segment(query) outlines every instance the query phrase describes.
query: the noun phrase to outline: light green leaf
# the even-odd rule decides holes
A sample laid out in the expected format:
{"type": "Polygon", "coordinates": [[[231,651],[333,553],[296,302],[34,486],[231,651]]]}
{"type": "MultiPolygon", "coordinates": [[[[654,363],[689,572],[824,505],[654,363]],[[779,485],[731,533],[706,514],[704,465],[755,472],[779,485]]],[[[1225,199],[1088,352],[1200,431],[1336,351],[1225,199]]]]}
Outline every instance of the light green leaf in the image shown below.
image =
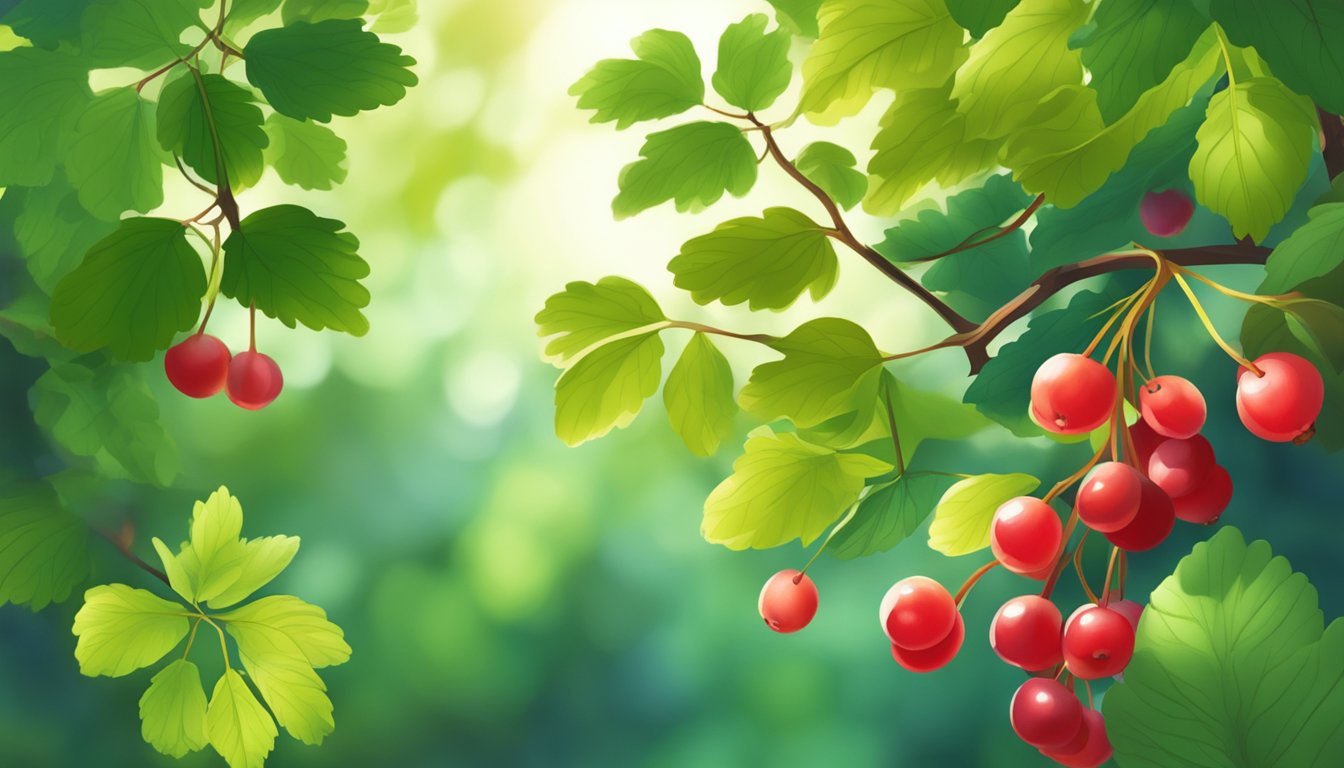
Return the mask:
{"type": "Polygon", "coordinates": [[[804,85],[799,108],[814,122],[827,125],[863,109],[877,88],[900,90],[940,85],[965,59],[964,32],[951,18],[942,0],[827,0],[819,12],[820,33],[802,67],[804,85]]]}
{"type": "Polygon", "coordinates": [[[192,26],[205,30],[199,14],[203,3],[192,0],[91,0],[83,16],[81,53],[89,58],[92,64],[103,67],[130,67],[152,69],[187,54],[192,47],[180,41],[183,31],[192,26]]]}
{"type": "Polygon", "coordinates": [[[119,677],[154,663],[168,653],[186,637],[189,627],[186,609],[182,605],[164,600],[143,589],[135,589],[123,584],[96,586],[85,593],[85,602],[74,618],[73,632],[78,638],[75,654],[82,674],[92,677],[101,675],[119,677]]]}
{"type": "Polygon", "coordinates": [[[342,664],[349,659],[351,652],[340,627],[329,621],[323,609],[288,595],[279,595],[262,598],[218,617],[230,626],[230,631],[266,635],[278,635],[291,641],[311,667],[320,668],[342,664]]]}
{"type": "Polygon", "coordinates": [[[973,553],[989,546],[991,521],[998,507],[1010,499],[1030,493],[1040,486],[1040,480],[1030,475],[1015,473],[1011,474],[985,474],[958,481],[947,490],[937,504],[929,531],[929,544],[931,548],[947,556],[959,556],[973,553]]]}
{"type": "Polygon", "coordinates": [[[243,517],[241,503],[221,486],[205,502],[197,501],[194,505],[190,528],[191,557],[187,562],[186,571],[193,588],[192,601],[198,603],[208,601],[222,592],[237,581],[242,571],[240,537],[243,517]]]}
{"type": "Polygon", "coordinates": [[[556,385],[556,404],[555,427],[557,435],[571,447],[602,436],[614,429],[626,427],[639,412],[645,400],[657,390],[661,375],[661,358],[664,347],[657,331],[608,342],[589,353],[562,374],[556,385]]]}
{"type": "Polygon", "coordinates": [[[1198,147],[1189,167],[1199,203],[1227,218],[1237,238],[1248,236],[1259,242],[1288,211],[1299,187],[1306,181],[1317,121],[1310,100],[1294,94],[1273,78],[1255,77],[1213,95],[1204,122],[1197,134],[1198,147]]]}
{"type": "Polygon", "coordinates": [[[133,87],[124,87],[99,95],[89,104],[75,126],[71,146],[66,157],[66,173],[85,209],[104,220],[116,221],[125,210],[147,212],[163,203],[162,170],[163,153],[154,137],[154,108],[151,102],[139,98],[133,87]]]}
{"type": "Polygon", "coordinates": [[[283,24],[287,26],[299,21],[316,22],[332,19],[358,19],[369,11],[369,0],[284,0],[281,17],[283,24]]]}
{"type": "Polygon", "coordinates": [[[1098,7],[1090,27],[1082,38],[1082,60],[1092,74],[1091,87],[1097,91],[1097,101],[1102,117],[1109,123],[1129,111],[1142,93],[1166,80],[1174,65],[1185,59],[1199,37],[1209,27],[1209,19],[1189,2],[1170,2],[1166,0],[1107,0],[1098,7]]]}
{"type": "Polygon", "coordinates": [[[225,34],[230,36],[246,27],[251,22],[273,12],[280,7],[282,0],[233,0],[229,5],[227,18],[225,24],[225,34]]]}
{"type": "Polygon", "coordinates": [[[1265,264],[1266,278],[1257,291],[1263,294],[1281,294],[1294,289],[1304,281],[1330,273],[1344,261],[1344,203],[1328,203],[1311,208],[1308,222],[1297,229],[1274,249],[1265,264]]]}
{"type": "Polygon", "coordinates": [[[314,23],[298,22],[256,33],[244,48],[248,80],[259,89],[276,111],[298,120],[313,119],[326,123],[335,115],[350,116],[362,111],[395,104],[418,79],[408,68],[416,63],[413,58],[402,54],[400,47],[380,41],[376,34],[363,30],[360,20],[333,19],[314,23]]]}
{"type": "Polygon", "coordinates": [[[62,178],[56,177],[46,186],[34,188],[8,188],[0,205],[16,205],[18,213],[14,221],[14,235],[31,276],[40,289],[49,295],[64,277],[77,267],[90,247],[114,231],[117,224],[99,220],[89,215],[80,203],[76,191],[62,178]]]}
{"type": "Polygon", "coordinates": [[[1336,114],[1344,113],[1344,89],[1339,88],[1344,79],[1344,58],[1339,55],[1339,41],[1344,38],[1344,7],[1335,0],[1278,0],[1268,3],[1251,0],[1209,0],[1209,12],[1223,27],[1231,41],[1240,46],[1252,46],[1272,67],[1275,75],[1295,91],[1309,97],[1327,111],[1336,114]]]}
{"type": "Polygon", "coordinates": [[[798,35],[805,38],[815,38],[819,35],[818,22],[818,10],[823,0],[766,0],[775,10],[778,23],[798,35]]]}
{"type": "Polygon", "coordinates": [[[862,200],[868,188],[868,181],[864,174],[856,169],[857,160],[850,150],[832,143],[822,141],[809,144],[802,150],[794,161],[794,165],[810,180],[818,186],[847,211],[862,200]]]}
{"type": "Polygon", "coordinates": [[[256,308],[293,329],[298,322],[314,330],[331,329],[362,337],[368,330],[368,321],[360,310],[371,300],[368,290],[359,281],[369,275],[369,266],[358,254],[359,243],[340,220],[320,218],[311,211],[297,205],[278,205],[258,210],[246,217],[224,243],[225,264],[220,292],[246,306],[255,302],[256,308]]]}
{"type": "Polygon", "coordinates": [[[960,25],[964,27],[975,37],[981,37],[989,30],[1001,24],[1008,13],[1018,4],[1019,0],[946,0],[946,4],[953,19],[960,25]]]}
{"type": "Polygon", "coordinates": [[[161,753],[178,758],[205,747],[208,743],[206,714],[207,702],[197,666],[186,659],[176,659],[154,676],[149,687],[140,699],[139,708],[143,739],[161,753]]]}
{"type": "Polygon", "coordinates": [[[725,192],[737,197],[745,195],[755,183],[758,169],[756,155],[750,143],[738,127],[727,123],[701,121],[650,134],[640,151],[641,159],[626,166],[620,174],[619,192],[611,204],[616,219],[624,219],[672,199],[679,212],[707,207],[720,199],[725,192]]]}
{"type": "Polygon", "coordinates": [[[346,142],[327,127],[310,121],[298,121],[274,112],[266,121],[264,128],[270,139],[263,156],[275,169],[282,181],[306,189],[329,190],[346,179],[346,142]]]}
{"type": "Polygon", "coordinates": [[[668,265],[676,286],[691,293],[697,303],[706,304],[717,300],[729,306],[748,302],[751,310],[786,308],[805,291],[810,291],[813,300],[821,300],[834,285],[839,271],[834,248],[822,227],[798,211],[788,208],[768,208],[760,218],[744,217],[721,223],[713,232],[688,240],[668,265]]]}
{"type": "Polygon", "coordinates": [[[664,387],[665,406],[674,430],[692,453],[702,456],[714,455],[723,440],[730,434],[738,408],[733,396],[733,375],[726,358],[704,333],[695,333],[670,372],[664,387]]]}
{"type": "Polygon", "coordinates": [[[956,479],[946,476],[913,472],[901,476],[894,481],[874,487],[860,503],[854,518],[836,533],[827,545],[827,551],[835,557],[847,560],[871,555],[889,550],[910,536],[933,511],[938,499],[956,479]]]}
{"type": "Polygon", "coordinates": [[[775,547],[797,538],[806,547],[856,501],[866,479],[889,472],[891,465],[863,454],[843,454],[806,442],[793,433],[774,434],[763,428],[747,439],[745,453],[734,462],[732,475],[719,484],[706,499],[702,532],[706,540],[735,549],[775,547]]]}
{"type": "Polygon", "coordinates": [[[181,156],[182,161],[208,182],[218,183],[222,173],[235,189],[254,186],[264,170],[263,150],[269,141],[263,127],[263,116],[251,91],[218,74],[202,74],[197,81],[195,69],[188,74],[169,80],[160,94],[157,116],[157,136],[162,148],[181,156]],[[217,138],[220,149],[217,157],[215,142],[217,138]]]}
{"type": "Polygon", "coordinates": [[[601,278],[596,284],[578,281],[567,284],[565,290],[548,298],[543,308],[535,317],[539,337],[553,337],[545,347],[546,358],[557,364],[566,364],[575,360],[595,344],[624,333],[662,322],[666,319],[656,302],[642,286],[621,277],[610,276],[601,278]]]}
{"type": "Polygon", "coordinates": [[[596,110],[590,121],[596,123],[616,121],[616,129],[623,129],[636,122],[661,118],[681,113],[703,102],[705,93],[700,61],[689,38],[680,32],[652,29],[632,40],[630,45],[638,59],[608,59],[600,61],[569,89],[569,94],[578,97],[578,108],[596,110]]]}
{"type": "Polygon", "coordinates": [[[192,575],[188,573],[189,561],[191,567],[196,568],[194,557],[186,554],[190,548],[190,544],[184,543],[181,548],[182,552],[178,555],[173,554],[170,548],[159,537],[152,537],[151,543],[159,557],[171,588],[179,595],[188,600],[193,600],[195,593],[195,588],[192,581],[192,575]]]}
{"type": "MultiPolygon", "coordinates": [[[[913,460],[920,445],[925,439],[961,440],[969,437],[989,425],[989,421],[970,407],[941,393],[918,390],[900,382],[887,370],[884,374],[880,419],[885,420],[886,398],[890,400],[897,431],[907,460],[913,460]]],[[[888,438],[891,431],[888,426],[878,437],[888,438]]]]}
{"type": "Polygon", "coordinates": [[[278,731],[272,717],[257,700],[240,675],[232,669],[227,669],[217,683],[208,706],[207,717],[210,744],[231,768],[262,768],[268,754],[272,751],[278,731]]]}
{"type": "Polygon", "coordinates": [[[210,607],[217,609],[226,608],[250,596],[259,589],[269,583],[287,567],[299,549],[300,541],[299,537],[283,536],[272,536],[242,541],[242,549],[239,558],[240,572],[238,578],[226,589],[209,600],[210,607]]]}
{"type": "Polygon", "coordinates": [[[719,41],[717,69],[712,78],[714,89],[730,104],[751,112],[762,110],[770,106],[787,88],[792,76],[792,67],[787,56],[791,41],[789,34],[780,28],[767,34],[768,18],[765,14],[751,14],[739,22],[728,26],[719,41]]]}
{"type": "Polygon", "coordinates": [[[7,484],[0,488],[0,606],[10,603],[28,605],[35,611],[68,598],[73,588],[88,575],[87,528],[79,519],[65,509],[49,486],[7,484]]]}
{"type": "Polygon", "coordinates": [[[365,15],[373,20],[369,29],[376,33],[397,33],[410,31],[418,21],[417,0],[370,0],[368,9],[365,15]]]}
{"type": "Polygon", "coordinates": [[[837,318],[820,318],[800,326],[784,338],[773,341],[770,346],[784,355],[784,359],[757,365],[738,397],[744,410],[764,421],[786,418],[799,427],[812,427],[832,418],[874,406],[882,368],[882,356],[865,330],[852,322],[837,318]]]}
{"type": "Polygon", "coordinates": [[[68,51],[50,51],[37,48],[19,48],[0,54],[0,104],[10,105],[0,111],[0,187],[21,186],[42,186],[51,181],[65,148],[71,130],[90,97],[86,63],[68,51]],[[11,105],[23,105],[20,110],[11,105]]]}

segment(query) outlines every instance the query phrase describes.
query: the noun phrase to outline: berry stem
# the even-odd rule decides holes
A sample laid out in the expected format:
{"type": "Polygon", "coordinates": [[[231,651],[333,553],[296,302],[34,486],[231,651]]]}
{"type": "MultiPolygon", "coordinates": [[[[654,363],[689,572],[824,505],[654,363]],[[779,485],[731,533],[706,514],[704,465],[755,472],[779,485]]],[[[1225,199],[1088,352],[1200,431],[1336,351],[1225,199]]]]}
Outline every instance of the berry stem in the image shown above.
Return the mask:
{"type": "Polygon", "coordinates": [[[993,559],[979,568],[970,575],[956,593],[954,597],[954,602],[959,610],[972,589],[984,575],[1000,563],[997,559],[993,559]]]}
{"type": "Polygon", "coordinates": [[[1103,445],[1080,469],[1054,486],[1043,498],[1043,502],[1049,503],[1077,482],[1100,461],[1106,452],[1107,446],[1103,445]]]}
{"type": "Polygon", "coordinates": [[[1071,513],[1063,531],[1061,553],[1051,574],[1047,580],[1040,594],[1042,598],[1049,599],[1060,576],[1069,563],[1070,555],[1067,544],[1078,522],[1078,516],[1075,508],[1071,513]]]}
{"type": "Polygon", "coordinates": [[[1112,551],[1109,559],[1101,601],[1098,604],[1104,607],[1110,602],[1110,594],[1112,590],[1112,582],[1116,567],[1121,555],[1121,550],[1117,547],[1112,547],[1112,551]]]}
{"type": "Polygon", "coordinates": [[[1151,357],[1157,301],[1155,300],[1149,306],[1146,322],[1145,335],[1144,360],[1148,374],[1148,378],[1155,378],[1156,374],[1152,362],[1151,357]]]}
{"type": "Polygon", "coordinates": [[[846,514],[831,530],[818,548],[811,556],[795,578],[795,583],[797,583],[825,549],[834,536],[850,522],[856,514],[860,504],[857,502],[851,506],[846,514]]]}
{"type": "Polygon", "coordinates": [[[1097,596],[1090,586],[1085,576],[1081,562],[1083,554],[1085,550],[1085,543],[1091,530],[1089,529],[1083,532],[1075,548],[1072,560],[1081,586],[1085,594],[1091,602],[1099,604],[1097,596]]]}
{"type": "Polygon", "coordinates": [[[1084,684],[1087,696],[1088,705],[1089,709],[1095,709],[1092,690],[1090,685],[1090,681],[1086,679],[1082,679],[1084,684]]]}
{"type": "Polygon", "coordinates": [[[250,351],[255,352],[256,350],[256,308],[255,301],[253,301],[250,306],[249,312],[250,328],[250,351]]]}
{"type": "Polygon", "coordinates": [[[1192,289],[1179,273],[1173,273],[1174,278],[1184,293],[1212,339],[1232,359],[1258,377],[1263,376],[1263,372],[1229,345],[1218,332],[1192,289]]]}
{"type": "Polygon", "coordinates": [[[1187,268],[1177,265],[1171,265],[1171,269],[1178,274],[1192,278],[1205,284],[1217,291],[1229,297],[1252,303],[1273,304],[1276,300],[1281,300],[1285,296],[1266,296],[1246,293],[1229,288],[1207,277],[1187,268]]]}

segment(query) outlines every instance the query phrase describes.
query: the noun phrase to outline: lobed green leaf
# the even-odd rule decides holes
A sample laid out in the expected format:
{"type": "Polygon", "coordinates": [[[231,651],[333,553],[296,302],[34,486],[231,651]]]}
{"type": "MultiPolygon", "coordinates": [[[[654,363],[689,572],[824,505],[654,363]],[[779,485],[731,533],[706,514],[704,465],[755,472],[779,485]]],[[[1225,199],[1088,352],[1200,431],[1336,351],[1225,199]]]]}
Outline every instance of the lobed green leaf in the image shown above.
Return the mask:
{"type": "Polygon", "coordinates": [[[652,296],[640,285],[621,277],[610,276],[601,278],[596,284],[579,281],[569,283],[563,291],[548,298],[543,308],[535,317],[538,336],[553,337],[544,348],[546,357],[560,366],[572,363],[595,345],[616,336],[665,321],[665,316],[652,296]]]}
{"type": "Polygon", "coordinates": [[[931,548],[947,556],[959,556],[973,553],[989,546],[991,522],[998,507],[1008,500],[1031,493],[1039,487],[1041,481],[1030,475],[1015,473],[1011,474],[984,474],[960,480],[947,489],[937,504],[929,531],[929,544],[931,548]]]}
{"type": "Polygon", "coordinates": [[[712,456],[731,432],[738,407],[734,399],[733,375],[726,358],[705,334],[696,332],[670,372],[664,386],[664,403],[673,428],[692,453],[702,456],[712,456]]]}
{"type": "Polygon", "coordinates": [[[703,102],[705,93],[700,61],[689,38],[680,32],[652,29],[632,40],[630,45],[637,59],[604,59],[569,88],[570,95],[578,96],[578,108],[595,110],[590,122],[599,123],[616,121],[616,129],[623,129],[637,122],[662,118],[681,113],[703,102]]]}
{"type": "Polygon", "coordinates": [[[719,41],[717,69],[712,78],[713,87],[728,103],[753,113],[769,107],[788,87],[793,71],[787,55],[791,40],[788,33],[781,29],[766,33],[769,18],[763,14],[750,14],[740,22],[728,26],[719,41]]]}
{"type": "Polygon", "coordinates": [[[618,195],[613,199],[612,210],[617,219],[624,219],[669,200],[673,201],[679,212],[710,206],[726,193],[739,197],[745,195],[755,183],[758,170],[756,155],[750,143],[739,128],[728,123],[701,121],[650,134],[640,151],[641,159],[626,166],[620,173],[618,195]]]}

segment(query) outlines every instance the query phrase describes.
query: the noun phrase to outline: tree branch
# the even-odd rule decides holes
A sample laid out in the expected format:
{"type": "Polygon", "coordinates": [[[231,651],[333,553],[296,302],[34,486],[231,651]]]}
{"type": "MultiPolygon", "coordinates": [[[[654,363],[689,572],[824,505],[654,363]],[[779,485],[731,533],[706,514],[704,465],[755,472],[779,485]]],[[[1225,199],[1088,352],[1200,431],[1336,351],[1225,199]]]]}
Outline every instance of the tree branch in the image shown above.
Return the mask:
{"type": "Polygon", "coordinates": [[[1344,173],[1344,123],[1339,116],[1326,111],[1318,107],[1317,111],[1322,129],[1322,153],[1328,175],[1332,180],[1344,173]]]}
{"type": "Polygon", "coordinates": [[[139,568],[171,587],[171,583],[164,572],[147,563],[131,550],[131,545],[135,530],[128,519],[116,533],[100,528],[93,528],[96,532],[111,543],[122,555],[139,568]]]}

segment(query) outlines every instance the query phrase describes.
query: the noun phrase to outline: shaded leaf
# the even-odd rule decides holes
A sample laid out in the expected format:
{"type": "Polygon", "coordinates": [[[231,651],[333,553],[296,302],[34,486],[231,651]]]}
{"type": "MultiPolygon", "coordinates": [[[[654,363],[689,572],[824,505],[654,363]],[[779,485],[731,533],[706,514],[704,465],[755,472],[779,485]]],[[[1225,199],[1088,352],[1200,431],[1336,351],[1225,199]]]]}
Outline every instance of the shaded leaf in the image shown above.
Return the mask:
{"type": "Polygon", "coordinates": [[[73,588],[84,580],[89,570],[87,547],[88,532],[83,522],[66,510],[49,486],[7,484],[0,488],[0,606],[8,603],[25,604],[35,611],[67,599],[73,588]]]}
{"type": "Polygon", "coordinates": [[[956,479],[943,475],[908,473],[891,482],[874,487],[860,503],[854,519],[838,531],[827,546],[827,551],[835,557],[846,560],[875,554],[889,550],[910,536],[933,511],[938,500],[956,479]]]}
{"type": "Polygon", "coordinates": [[[235,189],[255,185],[264,170],[263,150],[269,142],[263,127],[263,116],[251,91],[217,74],[198,75],[194,69],[189,74],[170,80],[161,91],[157,115],[157,135],[162,148],[181,156],[182,160],[207,182],[218,183],[222,174],[235,189]]]}

